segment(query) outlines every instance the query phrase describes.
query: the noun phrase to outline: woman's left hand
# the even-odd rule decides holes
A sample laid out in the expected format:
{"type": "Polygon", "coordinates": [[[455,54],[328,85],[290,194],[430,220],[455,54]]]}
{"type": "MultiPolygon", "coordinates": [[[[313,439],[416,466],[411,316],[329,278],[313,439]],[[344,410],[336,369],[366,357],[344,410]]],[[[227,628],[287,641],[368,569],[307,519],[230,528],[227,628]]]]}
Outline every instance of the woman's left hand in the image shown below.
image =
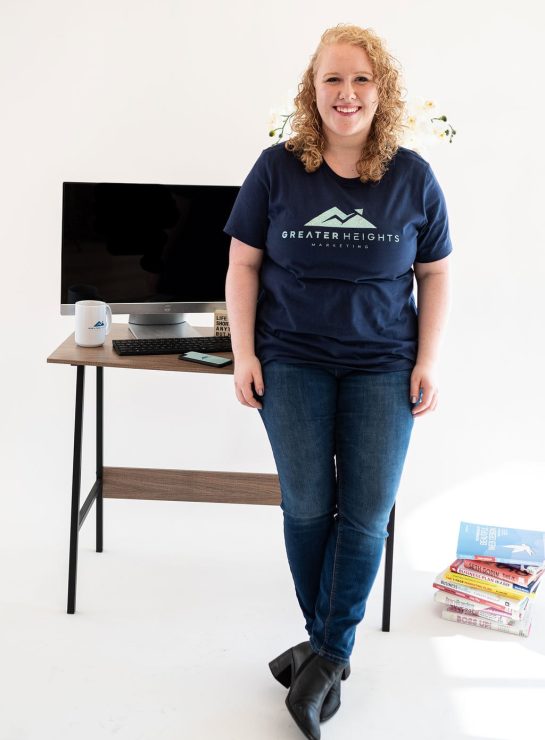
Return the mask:
{"type": "Polygon", "coordinates": [[[438,389],[434,377],[434,367],[416,363],[411,374],[410,393],[410,403],[416,403],[412,410],[413,417],[419,417],[423,416],[427,413],[435,410],[438,402],[438,389]]]}

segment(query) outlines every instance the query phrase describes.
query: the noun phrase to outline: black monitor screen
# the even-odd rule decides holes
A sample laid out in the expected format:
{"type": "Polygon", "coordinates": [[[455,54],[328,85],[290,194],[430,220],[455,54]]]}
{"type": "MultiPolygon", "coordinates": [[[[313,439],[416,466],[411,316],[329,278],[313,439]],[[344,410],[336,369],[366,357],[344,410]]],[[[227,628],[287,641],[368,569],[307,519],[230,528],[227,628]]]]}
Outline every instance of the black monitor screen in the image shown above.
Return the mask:
{"type": "Polygon", "coordinates": [[[230,238],[223,230],[239,190],[238,186],[204,186],[144,184],[84,183],[66,182],[63,187],[61,303],[68,304],[84,299],[95,299],[113,303],[177,302],[209,302],[225,300],[225,286],[230,238]]]}

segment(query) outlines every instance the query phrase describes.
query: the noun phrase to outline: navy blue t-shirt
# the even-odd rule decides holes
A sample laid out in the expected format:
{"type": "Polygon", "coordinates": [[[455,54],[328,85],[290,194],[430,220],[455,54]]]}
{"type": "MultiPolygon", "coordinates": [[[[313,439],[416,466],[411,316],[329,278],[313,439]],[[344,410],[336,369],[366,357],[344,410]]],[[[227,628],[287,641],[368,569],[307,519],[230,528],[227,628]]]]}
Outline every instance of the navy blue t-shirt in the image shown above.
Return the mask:
{"type": "Polygon", "coordinates": [[[242,185],[224,231],[250,246],[264,250],[256,312],[255,351],[262,364],[275,360],[377,372],[412,369],[416,359],[418,330],[416,305],[413,294],[414,263],[437,261],[452,251],[444,196],[428,163],[413,151],[399,147],[380,182],[371,183],[339,176],[324,162],[314,173],[306,173],[303,165],[282,143],[264,149],[242,185]]]}

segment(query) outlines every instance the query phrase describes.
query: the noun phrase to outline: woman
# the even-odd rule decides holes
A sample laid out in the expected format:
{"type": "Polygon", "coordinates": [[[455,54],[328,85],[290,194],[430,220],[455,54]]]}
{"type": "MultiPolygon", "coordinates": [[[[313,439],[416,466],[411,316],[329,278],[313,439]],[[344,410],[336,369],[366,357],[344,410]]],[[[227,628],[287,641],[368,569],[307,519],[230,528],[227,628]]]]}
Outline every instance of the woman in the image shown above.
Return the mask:
{"type": "Polygon", "coordinates": [[[373,31],[343,24],[325,31],[299,86],[291,140],[264,150],[243,184],[225,230],[232,237],[226,294],[235,363],[235,394],[242,405],[258,409],[270,441],[279,476],[287,557],[310,640],[289,649],[269,664],[274,675],[290,689],[285,704],[307,738],[320,738],[320,723],[340,708],[340,677],[347,678],[356,629],[380,563],[389,516],[397,491],[414,421],[437,408],[435,368],[448,305],[448,255],[452,250],[443,195],[428,163],[415,153],[398,146],[403,108],[397,65],[373,31]],[[418,313],[413,296],[413,277],[418,283],[418,313]]]}

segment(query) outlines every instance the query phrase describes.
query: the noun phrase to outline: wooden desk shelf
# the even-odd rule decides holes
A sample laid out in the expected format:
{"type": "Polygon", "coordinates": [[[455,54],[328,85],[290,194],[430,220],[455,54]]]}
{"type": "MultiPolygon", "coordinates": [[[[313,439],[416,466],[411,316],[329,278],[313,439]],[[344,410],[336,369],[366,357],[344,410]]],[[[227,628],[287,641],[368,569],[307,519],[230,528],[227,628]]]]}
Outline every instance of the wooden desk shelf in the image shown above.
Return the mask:
{"type": "Polygon", "coordinates": [[[137,468],[103,467],[103,498],[115,498],[186,501],[216,503],[235,503],[269,505],[277,505],[281,502],[277,474],[267,474],[209,471],[137,468]]]}

